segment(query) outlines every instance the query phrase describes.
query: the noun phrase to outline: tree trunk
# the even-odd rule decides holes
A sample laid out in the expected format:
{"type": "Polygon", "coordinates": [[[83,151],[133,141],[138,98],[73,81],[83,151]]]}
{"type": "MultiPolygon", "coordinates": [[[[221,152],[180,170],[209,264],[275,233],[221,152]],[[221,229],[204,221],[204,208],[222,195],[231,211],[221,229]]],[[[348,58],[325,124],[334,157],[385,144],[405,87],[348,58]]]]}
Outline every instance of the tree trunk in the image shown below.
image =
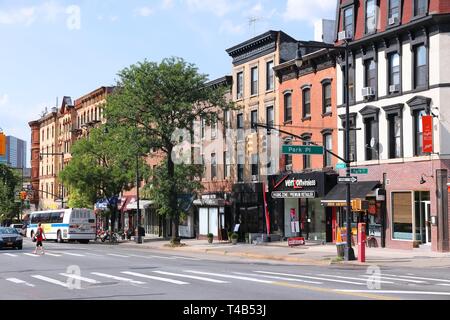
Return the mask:
{"type": "Polygon", "coordinates": [[[172,235],[171,244],[180,244],[179,231],[179,215],[178,211],[176,186],[175,175],[175,165],[172,159],[172,152],[173,146],[168,149],[168,175],[170,182],[171,189],[170,194],[170,215],[172,218],[172,235]]]}

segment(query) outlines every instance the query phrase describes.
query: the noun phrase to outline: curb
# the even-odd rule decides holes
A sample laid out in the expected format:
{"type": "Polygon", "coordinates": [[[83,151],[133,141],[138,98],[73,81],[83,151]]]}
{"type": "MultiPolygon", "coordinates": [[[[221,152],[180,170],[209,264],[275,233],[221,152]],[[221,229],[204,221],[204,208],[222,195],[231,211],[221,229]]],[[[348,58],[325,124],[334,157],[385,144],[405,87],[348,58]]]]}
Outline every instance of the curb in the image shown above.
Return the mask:
{"type": "Polygon", "coordinates": [[[320,265],[331,265],[332,261],[329,259],[324,260],[312,259],[298,258],[294,257],[278,256],[269,255],[247,252],[230,252],[225,250],[205,249],[196,249],[188,246],[175,248],[165,247],[166,248],[148,246],[144,246],[136,247],[135,245],[123,244],[122,247],[129,248],[139,248],[156,250],[163,251],[187,251],[197,253],[201,253],[217,255],[237,257],[242,257],[246,258],[253,259],[280,261],[292,262],[305,264],[320,265]]]}

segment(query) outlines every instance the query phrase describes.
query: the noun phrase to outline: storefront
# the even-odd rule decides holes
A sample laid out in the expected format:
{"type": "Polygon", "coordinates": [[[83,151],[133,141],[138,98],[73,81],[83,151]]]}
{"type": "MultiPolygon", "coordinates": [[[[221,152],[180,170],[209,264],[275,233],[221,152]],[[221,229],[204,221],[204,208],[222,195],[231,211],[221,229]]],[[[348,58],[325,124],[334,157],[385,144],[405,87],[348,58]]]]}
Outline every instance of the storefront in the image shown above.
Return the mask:
{"type": "Polygon", "coordinates": [[[203,194],[200,199],[195,200],[194,204],[197,208],[197,220],[198,229],[196,233],[197,234],[197,238],[202,239],[206,238],[209,233],[212,233],[217,240],[227,240],[227,232],[231,230],[232,226],[231,209],[231,203],[227,199],[231,198],[229,194],[221,193],[212,193],[210,194],[203,194]]]}
{"type": "MultiPolygon", "coordinates": [[[[384,237],[385,201],[385,193],[380,191],[381,183],[378,181],[363,181],[349,185],[352,204],[351,226],[353,234],[357,235],[357,227],[358,223],[362,222],[366,223],[366,233],[368,237],[374,237],[374,246],[381,246],[382,240],[382,234],[384,237]]],[[[321,201],[324,207],[332,210],[332,241],[335,242],[338,238],[338,229],[347,227],[346,214],[346,196],[347,188],[346,184],[337,184],[321,201]]]]}
{"type": "Polygon", "coordinates": [[[269,176],[269,198],[271,199],[269,207],[273,232],[280,234],[285,238],[297,236],[302,236],[309,240],[325,242],[332,242],[332,209],[321,206],[321,201],[328,191],[332,189],[337,183],[337,174],[324,172],[311,172],[309,173],[295,173],[283,175],[269,176]]]}

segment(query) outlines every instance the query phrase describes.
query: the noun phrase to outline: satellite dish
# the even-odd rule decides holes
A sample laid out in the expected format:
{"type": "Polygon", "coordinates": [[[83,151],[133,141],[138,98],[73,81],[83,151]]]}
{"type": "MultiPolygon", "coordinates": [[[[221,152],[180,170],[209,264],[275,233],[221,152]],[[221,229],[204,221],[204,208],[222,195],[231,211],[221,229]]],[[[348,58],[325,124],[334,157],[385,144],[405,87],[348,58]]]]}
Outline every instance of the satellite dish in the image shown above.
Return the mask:
{"type": "Polygon", "coordinates": [[[376,143],[376,139],[372,137],[370,141],[370,146],[371,148],[375,148],[376,143]]]}

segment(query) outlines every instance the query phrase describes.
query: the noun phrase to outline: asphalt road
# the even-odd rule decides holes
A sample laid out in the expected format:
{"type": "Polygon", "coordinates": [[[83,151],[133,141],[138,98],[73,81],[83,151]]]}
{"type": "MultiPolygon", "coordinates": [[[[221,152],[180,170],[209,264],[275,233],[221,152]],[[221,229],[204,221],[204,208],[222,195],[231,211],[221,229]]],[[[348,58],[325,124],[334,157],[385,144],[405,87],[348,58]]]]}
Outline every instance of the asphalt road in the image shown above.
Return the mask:
{"type": "Polygon", "coordinates": [[[450,276],[447,269],[390,268],[372,269],[362,266],[337,265],[327,266],[311,266],[273,261],[252,260],[191,253],[175,254],[145,249],[135,249],[91,243],[87,245],[72,243],[58,244],[51,242],[45,242],[46,254],[41,256],[32,254],[35,245],[26,238],[23,251],[11,250],[0,250],[0,300],[102,299],[161,300],[309,300],[416,299],[450,299],[450,276]]]}

